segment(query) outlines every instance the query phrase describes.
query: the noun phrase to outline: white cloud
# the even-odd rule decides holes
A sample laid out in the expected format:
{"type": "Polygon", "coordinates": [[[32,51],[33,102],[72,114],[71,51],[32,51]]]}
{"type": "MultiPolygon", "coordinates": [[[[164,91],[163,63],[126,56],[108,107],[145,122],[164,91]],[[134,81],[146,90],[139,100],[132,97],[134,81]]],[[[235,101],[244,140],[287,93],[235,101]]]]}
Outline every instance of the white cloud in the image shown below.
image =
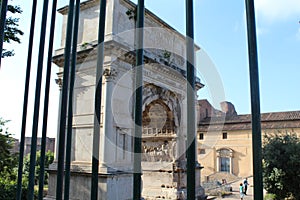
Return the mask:
{"type": "Polygon", "coordinates": [[[299,18],[300,12],[300,1],[298,0],[255,0],[255,8],[259,19],[268,21],[269,22],[276,22],[289,19],[295,17],[299,18]]]}

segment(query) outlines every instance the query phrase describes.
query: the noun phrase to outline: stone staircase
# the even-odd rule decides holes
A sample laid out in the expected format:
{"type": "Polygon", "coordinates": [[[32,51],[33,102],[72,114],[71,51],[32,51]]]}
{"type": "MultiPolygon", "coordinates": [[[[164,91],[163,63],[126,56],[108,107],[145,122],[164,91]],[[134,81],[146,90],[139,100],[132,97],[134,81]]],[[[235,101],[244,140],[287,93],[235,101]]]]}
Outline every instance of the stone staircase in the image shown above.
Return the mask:
{"type": "Polygon", "coordinates": [[[207,181],[211,182],[212,181],[218,181],[222,183],[222,179],[225,179],[228,184],[236,181],[241,179],[241,178],[232,174],[224,172],[219,172],[212,174],[207,177],[207,181]]]}

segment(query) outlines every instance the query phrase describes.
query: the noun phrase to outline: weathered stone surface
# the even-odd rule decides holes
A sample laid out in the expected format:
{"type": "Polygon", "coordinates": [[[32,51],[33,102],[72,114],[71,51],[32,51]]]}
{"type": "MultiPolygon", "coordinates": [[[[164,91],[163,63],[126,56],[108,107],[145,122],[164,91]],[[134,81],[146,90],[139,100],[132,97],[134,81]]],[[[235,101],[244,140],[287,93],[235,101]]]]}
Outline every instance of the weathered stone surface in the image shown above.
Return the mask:
{"type": "MultiPolygon", "coordinates": [[[[143,85],[143,114],[142,161],[143,177],[142,196],[148,199],[184,199],[186,185],[185,160],[186,138],[186,116],[187,100],[186,96],[185,45],[185,38],[179,33],[153,14],[147,10],[146,14],[144,36],[144,51],[145,59],[143,85]]],[[[104,51],[104,68],[102,80],[102,91],[100,129],[99,170],[99,199],[104,200],[116,199],[120,200],[132,198],[133,186],[133,146],[134,124],[133,118],[134,108],[134,82],[135,72],[133,68],[135,61],[134,45],[135,25],[134,19],[130,18],[127,11],[135,9],[131,1],[125,0],[113,0],[108,2],[107,8],[104,51]]],[[[73,129],[70,198],[75,199],[89,199],[91,179],[91,166],[94,118],[94,100],[96,73],[96,55],[98,12],[99,0],[91,0],[81,4],[81,9],[78,44],[78,55],[74,93],[73,118],[73,129]]],[[[50,168],[49,198],[55,198],[56,163],[54,163],[50,168]]],[[[53,62],[60,66],[59,78],[62,78],[63,68],[63,39],[62,48],[57,50],[53,62]]],[[[59,10],[64,16],[62,39],[65,38],[65,32],[67,7],[59,10]]],[[[198,169],[196,175],[197,182],[196,187],[200,188],[200,174],[198,169]]]]}

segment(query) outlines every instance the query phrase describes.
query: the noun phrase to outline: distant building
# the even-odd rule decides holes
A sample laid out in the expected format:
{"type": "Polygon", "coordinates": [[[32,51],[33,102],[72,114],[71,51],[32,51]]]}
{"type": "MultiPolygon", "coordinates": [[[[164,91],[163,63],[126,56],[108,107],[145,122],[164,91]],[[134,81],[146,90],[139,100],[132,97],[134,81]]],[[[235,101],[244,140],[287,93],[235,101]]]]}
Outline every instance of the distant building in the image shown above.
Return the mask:
{"type": "MultiPolygon", "coordinates": [[[[55,138],[52,138],[46,137],[46,152],[49,151],[54,152],[55,150],[55,138]]],[[[31,137],[26,137],[25,136],[24,155],[30,154],[31,148],[31,137]]],[[[13,153],[18,153],[19,151],[20,141],[17,139],[15,139],[15,143],[14,146],[11,151],[13,153]]],[[[38,137],[37,140],[37,151],[39,151],[41,150],[41,146],[42,138],[38,137]]]]}
{"type": "Polygon", "coordinates": [[[20,143],[18,139],[14,138],[13,139],[13,145],[11,149],[10,148],[10,153],[15,154],[15,153],[19,153],[19,149],[20,143]]]}
{"type": "MultiPolygon", "coordinates": [[[[46,137],[46,152],[49,151],[54,152],[55,148],[55,138],[52,138],[46,137]]],[[[24,154],[26,155],[30,153],[31,149],[31,137],[25,137],[25,141],[24,154]]],[[[40,151],[41,150],[41,146],[42,138],[37,138],[37,151],[40,151]]]]}
{"type": "MultiPolygon", "coordinates": [[[[233,104],[229,102],[222,102],[221,105],[222,112],[216,109],[206,100],[199,100],[198,103],[199,104],[197,137],[198,145],[198,160],[204,168],[202,171],[202,181],[219,172],[225,172],[240,177],[253,176],[252,151],[252,135],[251,116],[250,114],[238,115],[236,112],[233,104]]],[[[281,133],[294,133],[300,135],[300,111],[290,111],[286,112],[261,113],[261,118],[262,136],[266,134],[281,133]]]]}

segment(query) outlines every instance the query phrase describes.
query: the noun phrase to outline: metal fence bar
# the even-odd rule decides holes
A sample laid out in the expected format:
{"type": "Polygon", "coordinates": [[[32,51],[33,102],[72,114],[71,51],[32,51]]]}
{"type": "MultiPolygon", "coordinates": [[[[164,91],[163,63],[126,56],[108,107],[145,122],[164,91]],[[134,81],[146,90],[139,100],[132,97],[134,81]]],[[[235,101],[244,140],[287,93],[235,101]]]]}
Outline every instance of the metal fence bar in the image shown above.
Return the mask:
{"type": "Polygon", "coordinates": [[[0,26],[0,68],[1,70],[1,66],[2,52],[3,48],[4,34],[5,36],[4,31],[6,19],[7,8],[8,0],[2,0],[1,5],[0,26]]]}
{"type": "Polygon", "coordinates": [[[92,156],[92,169],[91,192],[91,200],[98,200],[98,183],[99,161],[99,154],[100,134],[101,112],[102,87],[102,75],[103,71],[104,53],[104,46],[105,30],[106,8],[106,0],[101,0],[100,3],[99,24],[98,25],[98,35],[97,58],[96,80],[95,87],[96,85],[95,94],[95,102],[94,121],[93,145],[92,156]]]}
{"type": "Polygon", "coordinates": [[[22,183],[23,165],[25,138],[26,125],[27,115],[28,99],[29,89],[30,75],[31,67],[32,51],[34,34],[35,18],[36,14],[36,10],[37,0],[33,0],[32,9],[31,23],[30,27],[29,42],[28,48],[27,63],[26,71],[25,86],[24,92],[23,109],[22,119],[21,134],[20,140],[19,159],[18,171],[17,188],[17,193],[16,198],[17,200],[21,200],[22,192],[22,183]]]}
{"type": "Polygon", "coordinates": [[[67,134],[66,149],[66,153],[65,174],[65,180],[64,195],[64,199],[67,200],[69,199],[70,181],[70,166],[71,162],[72,138],[73,113],[73,97],[74,89],[75,75],[76,69],[77,49],[78,29],[79,23],[80,1],[81,0],[76,0],[75,12],[73,30],[73,38],[71,62],[70,83],[69,88],[69,92],[68,113],[68,121],[67,134]]]}
{"type": "Polygon", "coordinates": [[[34,112],[32,128],[31,148],[30,157],[29,182],[28,185],[28,198],[29,200],[34,198],[35,173],[36,155],[37,138],[38,126],[39,115],[41,86],[43,67],[43,63],[45,44],[46,27],[48,8],[48,0],[45,0],[43,6],[42,18],[41,27],[40,43],[39,48],[38,62],[37,69],[36,88],[35,97],[34,112]]]}
{"type": "Polygon", "coordinates": [[[187,139],[187,195],[187,199],[195,199],[195,167],[196,157],[195,153],[196,149],[195,138],[195,85],[194,59],[194,32],[193,9],[193,0],[186,0],[186,50],[187,82],[187,139]]]}
{"type": "Polygon", "coordinates": [[[245,0],[246,6],[247,25],[248,45],[249,67],[250,75],[251,102],[252,126],[252,137],[253,155],[254,187],[254,200],[263,200],[263,190],[262,167],[262,154],[261,121],[260,105],[259,84],[258,62],[257,49],[256,28],[255,21],[254,0],[245,0]]]}
{"type": "Polygon", "coordinates": [[[134,163],[133,170],[134,168],[133,181],[133,198],[136,200],[141,200],[141,177],[142,173],[141,164],[141,155],[142,151],[141,147],[142,137],[142,109],[143,101],[142,103],[143,97],[143,61],[144,57],[143,52],[143,38],[145,9],[144,0],[138,0],[137,11],[136,34],[136,55],[135,78],[135,91],[136,89],[135,98],[135,113],[134,118],[135,122],[134,137],[134,163]]]}
{"type": "Polygon", "coordinates": [[[46,77],[45,90],[44,105],[43,124],[42,131],[41,148],[40,165],[39,182],[38,199],[41,200],[43,199],[44,180],[45,170],[45,159],[46,143],[47,129],[48,113],[49,99],[49,95],[51,80],[52,59],[53,43],[55,26],[56,10],[57,4],[57,0],[53,0],[52,6],[51,21],[50,29],[49,42],[48,49],[47,66],[46,77]]]}
{"type": "Polygon", "coordinates": [[[57,174],[56,195],[56,199],[58,200],[62,200],[63,191],[64,169],[65,138],[66,120],[67,104],[68,96],[69,74],[71,50],[73,22],[74,4],[74,0],[70,0],[68,10],[69,8],[68,15],[67,25],[66,40],[64,54],[64,61],[63,82],[62,93],[60,117],[59,131],[58,160],[57,174]]]}

